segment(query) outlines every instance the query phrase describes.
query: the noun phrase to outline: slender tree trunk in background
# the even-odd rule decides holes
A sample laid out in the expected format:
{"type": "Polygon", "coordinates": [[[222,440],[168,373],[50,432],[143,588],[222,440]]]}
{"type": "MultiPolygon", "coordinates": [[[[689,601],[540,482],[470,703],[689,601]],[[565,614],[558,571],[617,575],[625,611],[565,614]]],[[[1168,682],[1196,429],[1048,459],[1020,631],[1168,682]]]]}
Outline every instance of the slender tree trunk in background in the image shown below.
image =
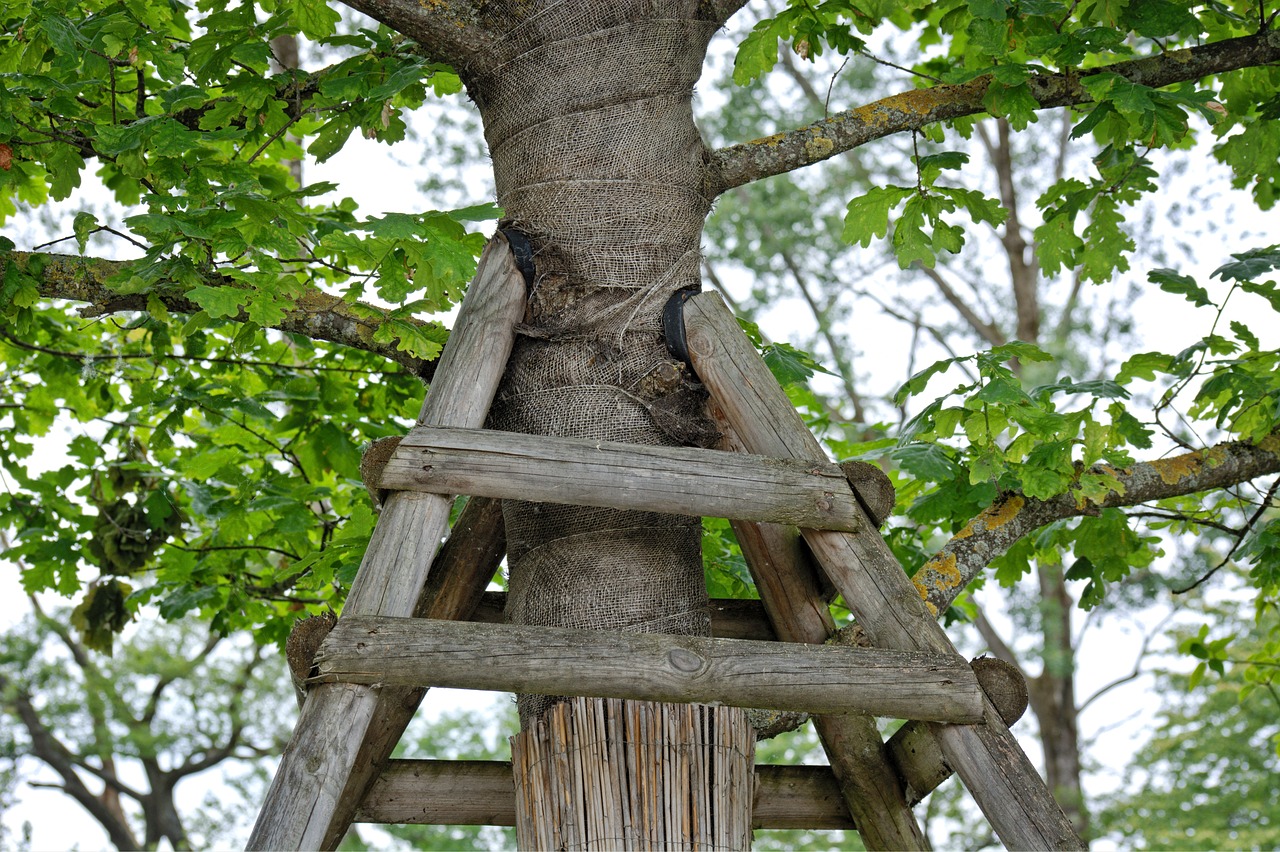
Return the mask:
{"type": "MultiPolygon", "coordinates": [[[[298,40],[296,34],[285,34],[272,39],[270,43],[273,69],[281,71],[297,71],[300,67],[298,40]]],[[[303,186],[303,166],[301,157],[289,160],[289,168],[292,175],[299,188],[303,186]]],[[[290,134],[289,138],[297,142],[297,137],[290,134]]]]}
{"type": "MultiPolygon", "coordinates": [[[[1039,565],[1037,571],[1041,601],[1040,606],[1042,673],[1028,680],[1031,707],[1039,727],[1047,784],[1082,839],[1089,841],[1089,820],[1082,793],[1079,731],[1075,690],[1075,649],[1072,643],[1071,614],[1074,603],[1060,566],[1039,565]]],[[[1015,309],[1015,337],[1025,341],[1041,344],[1040,274],[1033,249],[1023,235],[1008,121],[996,119],[994,136],[980,123],[980,137],[996,173],[1002,203],[1009,212],[1001,239],[1007,257],[1015,309]]],[[[1064,148],[1070,138],[1060,134],[1059,145],[1064,148]]]]}
{"type": "MultiPolygon", "coordinates": [[[[709,41],[720,21],[700,19],[697,0],[598,4],[560,3],[530,15],[526,4],[497,2],[484,7],[483,25],[497,36],[487,64],[495,73],[463,75],[481,112],[506,222],[531,237],[538,271],[527,318],[490,416],[490,426],[512,431],[653,445],[710,444],[716,435],[705,421],[702,393],[665,350],[660,311],[674,291],[698,285],[700,235],[710,204],[704,193],[705,149],[692,118],[691,97],[709,41]]],[[[709,608],[702,568],[699,518],[507,501],[504,507],[510,575],[507,620],[516,623],[709,636],[709,608]]],[[[629,773],[633,792],[650,784],[660,799],[670,763],[660,761],[629,773]]],[[[520,696],[522,739],[555,702],[546,696],[520,696]]],[[[622,825],[582,839],[587,848],[615,848],[622,825]]],[[[691,726],[667,747],[692,752],[705,732],[691,726]]],[[[574,822],[568,801],[538,805],[549,818],[574,822]]],[[[689,843],[676,824],[664,843],[689,843]]],[[[717,727],[727,727],[728,708],[717,708],[717,727]]],[[[639,725],[638,707],[631,706],[631,725],[639,725]]],[[[687,789],[688,780],[677,778],[672,790],[687,789]]]]}
{"type": "Polygon", "coordinates": [[[1071,617],[1074,602],[1066,585],[1061,567],[1041,565],[1038,569],[1041,598],[1040,606],[1043,638],[1043,672],[1028,681],[1031,707],[1037,718],[1044,759],[1047,784],[1078,833],[1087,841],[1089,837],[1089,820],[1082,794],[1079,731],[1074,683],[1075,667],[1075,650],[1072,644],[1071,617]]]}

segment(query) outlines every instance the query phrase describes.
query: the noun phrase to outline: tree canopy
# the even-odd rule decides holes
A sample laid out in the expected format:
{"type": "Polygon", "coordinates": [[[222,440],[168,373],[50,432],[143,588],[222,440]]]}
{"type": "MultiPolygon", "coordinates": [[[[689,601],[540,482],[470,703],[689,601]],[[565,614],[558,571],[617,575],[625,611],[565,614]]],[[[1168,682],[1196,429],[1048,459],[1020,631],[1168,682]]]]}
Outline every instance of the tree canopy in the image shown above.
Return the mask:
{"type": "MultiPolygon", "coordinates": [[[[1162,150],[1215,158],[1260,211],[1274,210],[1280,178],[1280,31],[1263,3],[1171,0],[792,1],[779,11],[705,0],[689,13],[710,26],[757,14],[733,51],[731,106],[705,122],[698,192],[718,209],[705,234],[708,281],[724,261],[749,271],[766,304],[769,269],[784,270],[812,309],[828,366],[744,320],[770,365],[838,457],[880,460],[898,485],[898,510],[885,535],[933,613],[955,621],[977,618],[964,589],[987,574],[1006,584],[1053,569],[1088,608],[1105,606],[1154,573],[1176,590],[1209,581],[1219,565],[1241,561],[1261,625],[1280,604],[1280,521],[1274,509],[1280,460],[1280,345],[1274,338],[1280,246],[1225,233],[1211,277],[1147,255],[1141,204],[1167,188],[1162,150]],[[840,291],[871,286],[829,274],[811,291],[812,270],[795,262],[794,232],[806,227],[836,259],[879,247],[906,273],[930,277],[974,340],[915,370],[888,398],[870,399],[831,332],[840,291]],[[1070,330],[1078,289],[1126,275],[1195,306],[1204,320],[1175,352],[1122,349],[1096,361],[1076,353],[1089,339],[1043,333],[1051,320],[1037,281],[1070,280],[1060,328],[1070,330]],[[996,156],[1044,133],[1048,111],[1061,116],[1063,157],[1023,186],[973,179],[975,149],[996,156]],[[994,234],[1011,284],[1000,323],[951,290],[942,272],[954,259],[991,269],[980,242],[994,234]],[[734,99],[763,100],[779,79],[792,80],[809,111],[790,125],[732,106],[734,99]],[[1159,561],[1164,541],[1213,529],[1217,559],[1198,573],[1159,561]],[[829,178],[830,197],[786,180],[810,168],[829,178]],[[834,395],[807,382],[828,367],[842,380],[834,395]],[[811,66],[830,76],[827,93],[814,86],[811,66]]],[[[431,209],[363,213],[336,182],[307,179],[359,135],[404,150],[422,136],[445,169],[448,128],[420,121],[500,73],[499,5],[358,0],[347,13],[315,0],[75,3],[33,0],[0,11],[0,279],[0,520],[25,593],[58,592],[76,604],[68,620],[84,647],[109,654],[123,626],[139,616],[206,621],[216,634],[250,630],[259,644],[280,644],[299,615],[341,608],[377,516],[359,480],[362,447],[405,430],[448,337],[447,325],[495,220],[513,214],[498,199],[437,192],[431,209]],[[284,61],[287,42],[303,44],[304,63],[284,61]]],[[[752,594],[727,527],[707,521],[706,570],[715,594],[752,594]]],[[[1280,662],[1273,625],[1244,651],[1262,683],[1280,662]]],[[[1217,675],[1226,646],[1187,645],[1217,675]]]]}

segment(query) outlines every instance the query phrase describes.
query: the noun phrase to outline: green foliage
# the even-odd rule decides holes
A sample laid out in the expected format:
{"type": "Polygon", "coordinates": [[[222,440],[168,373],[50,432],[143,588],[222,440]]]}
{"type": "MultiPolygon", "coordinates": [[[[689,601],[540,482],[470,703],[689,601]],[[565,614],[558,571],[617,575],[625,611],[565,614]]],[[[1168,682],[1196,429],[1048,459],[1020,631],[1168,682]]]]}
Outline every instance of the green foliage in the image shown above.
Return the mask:
{"type": "Polygon", "coordinates": [[[1275,688],[1275,669],[1239,665],[1229,659],[1256,654],[1266,646],[1274,660],[1279,637],[1274,613],[1258,624],[1237,623],[1220,611],[1212,614],[1215,622],[1225,621],[1242,635],[1229,645],[1226,638],[1210,640],[1207,626],[1183,638],[1183,648],[1209,665],[1218,676],[1200,683],[1207,664],[1202,662],[1192,674],[1160,671],[1157,686],[1164,698],[1151,740],[1140,749],[1122,789],[1108,798],[1097,818],[1108,835],[1135,849],[1274,848],[1280,842],[1280,822],[1276,820],[1273,779],[1280,773],[1280,695],[1275,688]]]}
{"type": "MultiPolygon", "coordinates": [[[[1043,267],[1049,275],[1063,267],[1078,270],[1087,281],[1101,282],[1128,268],[1126,258],[1135,247],[1125,228],[1125,208],[1156,188],[1147,152],[1159,147],[1186,147],[1200,121],[1222,136],[1215,155],[1235,170],[1237,186],[1250,186],[1263,209],[1274,204],[1280,172],[1280,107],[1275,69],[1250,69],[1201,87],[1189,83],[1158,90],[1113,73],[1088,70],[1148,52],[1159,53],[1205,40],[1252,34],[1257,15],[1239,4],[1216,4],[1198,11],[1176,0],[1066,4],[1055,0],[1016,4],[999,0],[898,5],[792,0],[782,12],[760,21],[738,48],[733,78],[741,86],[772,70],[777,61],[779,40],[789,43],[796,54],[811,61],[828,49],[842,54],[866,52],[861,36],[880,26],[899,28],[918,40],[918,55],[935,54],[914,68],[946,84],[988,76],[983,106],[1021,131],[1037,119],[1039,107],[1030,82],[1044,72],[1073,72],[1092,99],[1072,137],[1094,136],[1103,147],[1092,178],[1065,176],[1041,196],[1044,223],[1035,230],[1043,267]]],[[[865,245],[889,232],[889,212],[906,202],[894,232],[893,247],[902,266],[918,261],[931,266],[940,251],[955,252],[963,241],[963,231],[940,217],[964,205],[974,222],[1000,223],[1004,216],[979,195],[967,204],[943,192],[926,192],[931,182],[923,168],[918,198],[904,186],[879,186],[852,200],[844,238],[865,245]]]]}
{"type": "Polygon", "coordinates": [[[77,619],[65,611],[37,612],[6,632],[0,645],[0,711],[6,719],[0,739],[0,778],[7,771],[31,772],[30,759],[75,764],[82,777],[117,773],[124,782],[120,802],[136,837],[148,836],[143,827],[160,832],[174,826],[165,807],[173,807],[186,837],[169,839],[201,849],[235,845],[237,824],[265,790],[265,766],[258,765],[262,754],[276,751],[287,735],[295,714],[281,655],[266,654],[244,636],[220,641],[197,622],[165,624],[152,619],[136,627],[110,658],[91,653],[64,625],[77,619]],[[227,772],[227,760],[236,767],[225,777],[243,780],[244,802],[232,787],[221,783],[218,796],[198,806],[173,799],[174,784],[212,770],[227,772]],[[32,723],[41,741],[33,741],[32,723]]]}
{"type": "Polygon", "coordinates": [[[55,0],[5,6],[0,52],[0,135],[7,160],[0,174],[0,221],[25,205],[71,196],[85,168],[96,168],[123,211],[109,223],[86,209],[74,215],[70,235],[82,255],[91,241],[128,240],[142,255],[105,282],[117,297],[145,306],[114,322],[86,323],[64,308],[39,303],[40,255],[23,267],[0,256],[0,357],[6,429],[0,431],[0,464],[12,488],[0,495],[0,526],[17,532],[9,557],[21,561],[23,589],[81,596],[74,617],[87,643],[100,649],[147,603],[171,620],[197,614],[221,631],[254,629],[261,641],[281,642],[296,615],[341,604],[372,528],[373,516],[358,483],[360,446],[402,429],[420,405],[421,384],[379,358],[272,331],[293,310],[314,315],[330,302],[373,327],[370,340],[428,361],[440,353],[447,332],[417,319],[457,304],[485,240],[472,225],[499,215],[492,203],[455,211],[361,217],[333,183],[295,184],[290,163],[309,154],[320,161],[339,151],[353,132],[391,144],[406,136],[401,111],[461,90],[453,70],[431,62],[389,29],[352,29],[329,4],[301,0],[261,5],[73,4],[55,0]],[[301,33],[333,62],[315,73],[271,70],[270,40],[301,33]],[[71,421],[70,452],[51,472],[33,473],[30,442],[71,421]],[[184,315],[165,308],[182,298],[193,307],[184,315]]]}
{"type": "Polygon", "coordinates": [[[917,262],[929,267],[935,266],[939,252],[958,253],[966,241],[964,229],[945,220],[942,214],[964,209],[974,223],[1001,224],[1008,214],[998,203],[976,191],[936,185],[936,181],[944,170],[959,170],[969,159],[965,153],[947,151],[916,158],[918,184],[915,189],[898,186],[875,187],[849,203],[843,234],[845,241],[869,246],[873,238],[883,237],[889,229],[891,212],[901,205],[902,209],[893,225],[892,245],[899,264],[904,269],[917,262]]]}

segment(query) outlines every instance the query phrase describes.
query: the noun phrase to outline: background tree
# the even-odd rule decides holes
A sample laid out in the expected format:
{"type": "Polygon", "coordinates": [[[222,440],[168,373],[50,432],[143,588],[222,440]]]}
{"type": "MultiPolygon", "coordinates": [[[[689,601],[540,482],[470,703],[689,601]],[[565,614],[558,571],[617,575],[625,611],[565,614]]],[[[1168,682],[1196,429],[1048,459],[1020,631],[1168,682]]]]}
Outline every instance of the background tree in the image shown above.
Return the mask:
{"type": "MultiPolygon", "coordinates": [[[[702,437],[688,386],[643,381],[666,359],[654,330],[665,295],[696,280],[701,222],[715,196],[896,133],[967,131],[967,117],[989,111],[1020,132],[1041,108],[1094,103],[1075,131],[1104,145],[1089,174],[1065,177],[1043,193],[1035,240],[1044,272],[1067,266],[1100,281],[1125,262],[1124,207],[1158,184],[1143,149],[1187,141],[1193,110],[1227,136],[1217,150],[1265,207],[1274,199],[1274,35],[1263,10],[1245,4],[1193,11],[1177,3],[1008,6],[1002,3],[793,6],[754,28],[739,50],[734,76],[744,82],[777,66],[780,36],[804,59],[828,51],[858,54],[876,25],[918,33],[920,69],[933,85],[778,136],[710,151],[701,144],[687,105],[707,41],[739,4],[692,4],[652,21],[648,7],[577,18],[450,2],[428,9],[372,1],[355,5],[391,28],[338,33],[338,15],[319,2],[267,7],[207,5],[195,28],[179,8],[30,5],[6,13],[3,170],[4,197],[32,203],[70,195],[90,159],[120,202],[147,208],[116,226],[84,212],[71,225],[82,252],[95,234],[129,239],[144,256],[129,263],[10,251],[2,279],[15,428],[5,436],[6,461],[23,458],[60,408],[100,426],[73,446],[73,461],[47,477],[10,464],[17,488],[0,506],[5,521],[21,531],[26,585],[77,594],[82,556],[103,572],[84,601],[88,634],[110,632],[147,600],[171,618],[199,610],[219,630],[253,626],[264,641],[281,638],[298,602],[315,608],[343,594],[373,517],[350,488],[358,442],[397,429],[383,418],[412,393],[408,375],[428,376],[443,334],[414,317],[456,301],[480,243],[464,226],[494,208],[360,218],[325,185],[297,186],[290,168],[302,139],[317,160],[334,154],[354,130],[392,142],[406,130],[399,110],[466,84],[483,117],[503,212],[539,244],[541,284],[493,422],[507,428],[679,444],[702,437]],[[316,73],[268,75],[271,40],[297,31],[336,50],[335,62],[316,73]],[[77,299],[96,317],[121,314],[126,321],[88,326],[41,298],[77,299]],[[387,361],[404,371],[377,385],[367,379],[387,361]],[[641,71],[656,43],[667,50],[652,75],[641,71]],[[572,74],[547,68],[547,43],[572,74]],[[566,376],[549,379],[540,366],[556,359],[566,376]],[[333,350],[306,337],[363,348],[333,350]]],[[[1091,603],[1128,572],[1147,545],[1128,528],[1120,507],[1243,483],[1275,471],[1274,412],[1274,352],[1244,325],[1179,354],[1130,357],[1111,384],[1061,380],[1023,389],[1015,372],[1046,357],[1030,341],[953,357],[911,379],[897,400],[903,404],[948,366],[970,372],[954,394],[924,406],[899,434],[898,464],[914,478],[912,517],[959,536],[926,561],[939,542],[908,535],[896,543],[928,602],[945,613],[956,585],[1018,541],[1001,566],[1007,579],[1069,546],[1091,603]],[[1128,450],[1148,450],[1150,430],[1119,402],[1135,378],[1171,377],[1165,412],[1179,399],[1242,445],[1188,446],[1171,463],[1135,464],[1128,450]],[[1050,536],[1023,538],[1054,521],[1050,536]]],[[[700,632],[704,592],[695,525],[686,519],[575,515],[547,523],[530,507],[507,507],[515,620],[573,624],[575,607],[602,613],[605,627],[700,632]],[[637,566],[647,560],[672,584],[647,613],[593,604],[588,591],[633,601],[654,588],[637,566]],[[645,558],[606,568],[596,538],[614,547],[621,526],[645,558]],[[537,572],[576,565],[574,582],[549,582],[537,572]]],[[[845,212],[844,237],[864,244],[890,232],[898,263],[930,265],[965,242],[958,214],[1030,243],[997,200],[945,180],[964,160],[954,151],[916,153],[911,176],[855,197],[845,212]]],[[[1234,287],[1271,301],[1274,250],[1243,253],[1222,274],[1234,287]]],[[[1209,305],[1209,292],[1189,276],[1167,271],[1155,283],[1209,305]]],[[[1254,578],[1261,597],[1274,596],[1276,580],[1264,571],[1254,578]]],[[[1039,318],[1028,290],[1017,328],[1039,318]]]]}
{"type": "Polygon", "coordinates": [[[1195,601],[1196,608],[1205,620],[1198,631],[1182,631],[1180,650],[1204,661],[1189,675],[1179,671],[1162,670],[1157,681],[1165,699],[1152,737],[1139,751],[1125,775],[1123,787],[1108,799],[1098,815],[1103,827],[1136,848],[1187,849],[1217,847],[1266,848],[1280,841],[1280,825],[1268,789],[1280,768],[1280,696],[1275,665],[1250,662],[1260,650],[1264,659],[1272,659],[1280,631],[1274,609],[1258,619],[1241,618],[1234,601],[1195,601]]]}
{"type": "Polygon", "coordinates": [[[153,848],[163,840],[178,849],[231,842],[227,831],[255,809],[266,771],[263,759],[278,752],[289,733],[284,673],[279,658],[262,646],[222,639],[196,623],[149,624],[109,658],[93,651],[66,626],[77,619],[64,610],[47,614],[33,602],[34,613],[28,621],[7,632],[0,660],[0,694],[8,721],[3,763],[17,777],[33,777],[29,784],[59,790],[90,814],[118,849],[153,848]],[[183,780],[235,765],[235,775],[256,776],[255,801],[237,803],[227,782],[218,802],[206,802],[196,815],[180,809],[175,791],[183,780]],[[32,776],[32,759],[43,764],[46,771],[32,776]],[[57,780],[43,780],[51,771],[57,780]]]}

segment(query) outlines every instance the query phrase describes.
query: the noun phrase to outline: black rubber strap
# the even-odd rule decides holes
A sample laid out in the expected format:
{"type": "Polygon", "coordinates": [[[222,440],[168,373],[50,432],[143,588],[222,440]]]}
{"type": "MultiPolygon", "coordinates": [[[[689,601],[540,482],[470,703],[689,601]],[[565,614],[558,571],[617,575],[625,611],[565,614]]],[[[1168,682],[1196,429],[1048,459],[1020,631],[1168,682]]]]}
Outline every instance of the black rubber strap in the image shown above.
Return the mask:
{"type": "Polygon", "coordinates": [[[532,247],[527,237],[517,229],[507,227],[498,229],[500,233],[506,238],[510,246],[517,265],[524,278],[527,289],[532,290],[535,279],[535,268],[532,247]]]}
{"type": "Polygon", "coordinates": [[[684,303],[692,296],[699,292],[698,288],[691,287],[675,291],[663,308],[662,321],[666,346],[672,357],[688,366],[692,371],[693,367],[688,351],[683,313],[684,303]]]}

